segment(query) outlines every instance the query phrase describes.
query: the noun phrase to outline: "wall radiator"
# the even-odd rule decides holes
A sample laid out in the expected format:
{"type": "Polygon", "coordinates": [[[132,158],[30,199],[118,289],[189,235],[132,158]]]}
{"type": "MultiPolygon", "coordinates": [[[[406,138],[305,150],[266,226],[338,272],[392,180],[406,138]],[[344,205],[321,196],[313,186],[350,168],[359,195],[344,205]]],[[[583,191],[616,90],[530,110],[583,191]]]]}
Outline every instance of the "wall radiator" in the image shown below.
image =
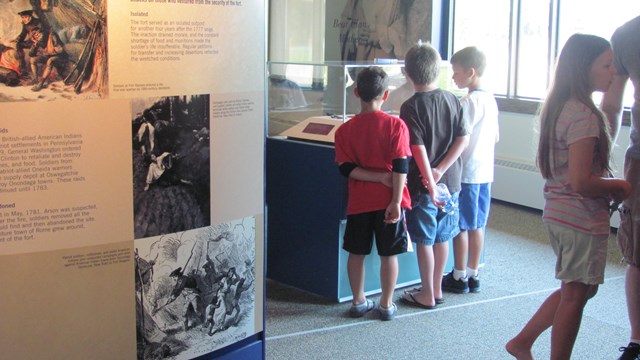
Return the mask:
{"type": "Polygon", "coordinates": [[[496,199],[536,209],[542,210],[544,205],[544,199],[542,193],[544,182],[536,166],[525,162],[516,160],[503,158],[498,156],[495,160],[495,176],[492,188],[492,197],[496,199]]]}

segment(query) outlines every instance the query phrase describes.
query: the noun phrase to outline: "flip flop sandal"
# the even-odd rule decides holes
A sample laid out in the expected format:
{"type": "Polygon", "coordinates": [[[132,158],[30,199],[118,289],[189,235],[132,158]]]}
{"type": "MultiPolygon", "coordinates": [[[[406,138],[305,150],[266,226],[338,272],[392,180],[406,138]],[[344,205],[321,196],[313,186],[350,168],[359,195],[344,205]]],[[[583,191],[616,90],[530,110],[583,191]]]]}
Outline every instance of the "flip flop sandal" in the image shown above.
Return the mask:
{"type": "Polygon", "coordinates": [[[429,310],[437,308],[436,307],[436,305],[432,305],[434,306],[424,304],[417,301],[412,293],[410,293],[403,296],[401,297],[401,301],[408,305],[414,306],[425,309],[429,310]],[[407,298],[406,296],[407,295],[411,298],[407,298]]]}
{"type": "MultiPolygon", "coordinates": [[[[415,287],[413,288],[404,290],[404,294],[413,294],[421,291],[422,288],[420,287],[415,287]]],[[[435,302],[437,305],[442,304],[445,302],[444,298],[435,298],[435,302]]]]}

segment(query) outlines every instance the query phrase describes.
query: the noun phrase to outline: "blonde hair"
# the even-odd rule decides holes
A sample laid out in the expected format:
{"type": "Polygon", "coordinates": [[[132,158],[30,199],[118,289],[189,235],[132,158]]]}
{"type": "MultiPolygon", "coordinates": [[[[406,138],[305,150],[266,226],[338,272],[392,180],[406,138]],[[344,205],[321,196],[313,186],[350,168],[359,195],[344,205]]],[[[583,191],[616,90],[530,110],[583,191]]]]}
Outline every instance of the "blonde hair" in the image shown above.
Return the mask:
{"type": "Polygon", "coordinates": [[[591,97],[593,91],[589,76],[594,60],[611,47],[610,43],[605,39],[594,35],[574,34],[568,39],[559,56],[552,85],[540,111],[540,136],[537,157],[537,163],[543,177],[547,179],[552,178],[552,168],[554,161],[554,142],[557,122],[565,104],[569,100],[574,98],[588,107],[596,116],[600,123],[600,134],[597,145],[599,155],[597,160],[603,171],[611,171],[609,164],[611,141],[608,129],[608,124],[603,114],[594,103],[591,97]]]}

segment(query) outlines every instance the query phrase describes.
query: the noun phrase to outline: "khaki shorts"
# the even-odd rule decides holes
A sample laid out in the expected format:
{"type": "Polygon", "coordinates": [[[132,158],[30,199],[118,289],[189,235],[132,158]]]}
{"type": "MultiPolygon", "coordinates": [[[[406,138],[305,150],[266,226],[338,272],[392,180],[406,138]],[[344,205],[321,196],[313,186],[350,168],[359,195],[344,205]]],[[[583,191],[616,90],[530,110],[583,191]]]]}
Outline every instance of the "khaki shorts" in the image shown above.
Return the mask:
{"type": "Polygon", "coordinates": [[[575,282],[591,285],[602,284],[604,281],[604,273],[606,264],[608,235],[593,235],[568,228],[552,222],[545,221],[545,225],[550,241],[552,247],[557,257],[556,268],[556,278],[560,280],[564,283],[575,282]]]}
{"type": "Polygon", "coordinates": [[[618,229],[617,236],[617,241],[623,256],[624,261],[628,264],[636,267],[640,267],[640,160],[626,157],[624,167],[625,179],[630,182],[632,189],[630,197],[623,202],[620,213],[621,222],[618,229]]]}

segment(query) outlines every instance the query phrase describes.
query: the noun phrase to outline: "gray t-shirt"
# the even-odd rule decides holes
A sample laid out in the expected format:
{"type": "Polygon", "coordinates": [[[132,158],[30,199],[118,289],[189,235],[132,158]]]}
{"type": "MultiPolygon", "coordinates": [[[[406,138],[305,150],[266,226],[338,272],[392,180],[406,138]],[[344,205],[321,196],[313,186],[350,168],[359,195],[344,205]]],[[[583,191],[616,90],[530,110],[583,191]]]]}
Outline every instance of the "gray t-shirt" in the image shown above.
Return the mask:
{"type": "Polygon", "coordinates": [[[618,75],[629,76],[634,88],[634,102],[632,106],[630,144],[627,150],[627,155],[636,159],[640,159],[640,35],[640,16],[631,20],[620,27],[614,33],[611,40],[614,52],[614,62],[618,75]]]}

